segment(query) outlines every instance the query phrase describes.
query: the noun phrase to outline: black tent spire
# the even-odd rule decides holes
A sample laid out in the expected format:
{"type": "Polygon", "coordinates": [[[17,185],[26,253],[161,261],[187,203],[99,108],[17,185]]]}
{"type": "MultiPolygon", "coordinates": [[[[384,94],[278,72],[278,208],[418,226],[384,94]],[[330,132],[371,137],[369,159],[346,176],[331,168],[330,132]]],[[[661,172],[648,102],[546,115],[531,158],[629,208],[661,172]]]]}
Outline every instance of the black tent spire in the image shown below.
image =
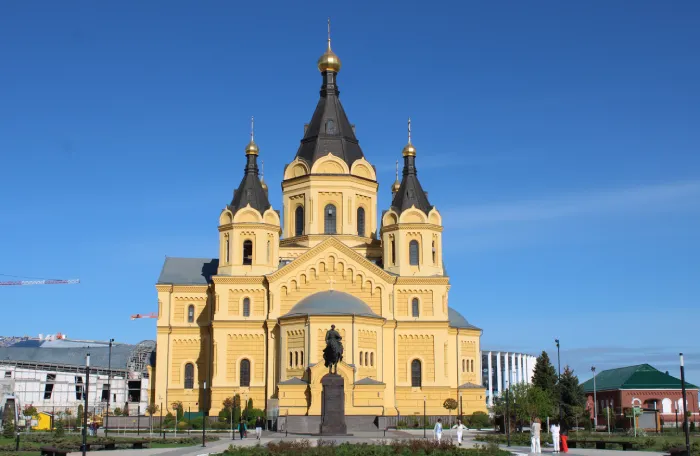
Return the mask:
{"type": "Polygon", "coordinates": [[[414,206],[425,213],[428,214],[432,208],[428,200],[426,192],[423,190],[417,177],[417,170],[415,164],[416,150],[411,141],[411,121],[409,117],[408,122],[408,143],[404,148],[402,154],[404,158],[403,177],[400,185],[394,196],[391,206],[395,210],[400,214],[404,211],[414,206]]]}
{"type": "Polygon", "coordinates": [[[354,132],[354,128],[350,123],[339,99],[339,92],[336,82],[337,75],[341,67],[340,58],[331,50],[330,29],[330,20],[329,23],[328,48],[318,61],[318,68],[322,75],[322,83],[319,102],[306,129],[296,156],[311,165],[320,158],[332,153],[333,155],[342,159],[350,166],[356,160],[364,156],[354,132]]]}
{"type": "Polygon", "coordinates": [[[254,118],[251,116],[251,139],[245,150],[247,161],[244,176],[239,186],[234,192],[229,208],[234,214],[239,210],[246,207],[248,204],[262,214],[266,210],[271,207],[266,193],[258,176],[259,172],[257,162],[257,157],[259,152],[258,147],[254,141],[254,118]]]}

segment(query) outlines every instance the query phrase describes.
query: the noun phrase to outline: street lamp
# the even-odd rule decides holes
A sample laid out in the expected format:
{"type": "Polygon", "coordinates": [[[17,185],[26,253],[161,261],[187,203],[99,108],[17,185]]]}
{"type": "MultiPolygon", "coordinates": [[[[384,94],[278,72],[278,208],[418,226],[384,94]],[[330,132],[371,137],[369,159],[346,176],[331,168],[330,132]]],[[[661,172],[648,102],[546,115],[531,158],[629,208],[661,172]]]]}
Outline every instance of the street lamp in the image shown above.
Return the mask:
{"type": "Polygon", "coordinates": [[[681,379],[682,393],[683,405],[682,409],[684,417],[683,422],[684,431],[685,435],[686,447],[686,454],[690,455],[689,427],[688,422],[687,404],[686,393],[685,381],[684,370],[684,364],[683,353],[680,353],[680,367],[681,379]]]}
{"type": "Polygon", "coordinates": [[[202,447],[206,446],[205,442],[206,434],[206,399],[206,379],[203,383],[202,409],[202,415],[203,419],[202,426],[202,447]]]}
{"type": "Polygon", "coordinates": [[[424,418],[423,422],[424,432],[424,439],[428,438],[426,436],[426,396],[424,396],[424,414],[423,418],[424,418]]]}
{"type": "Polygon", "coordinates": [[[88,403],[89,382],[90,368],[90,355],[89,351],[86,355],[86,378],[84,395],[84,399],[85,405],[83,415],[82,443],[82,455],[86,456],[87,438],[87,425],[88,403]]]}
{"type": "Polygon", "coordinates": [[[112,337],[109,341],[108,369],[108,377],[107,381],[108,385],[108,390],[106,411],[106,415],[105,436],[106,436],[108,431],[109,425],[109,419],[110,399],[112,394],[111,391],[111,360],[112,348],[114,340],[112,337]]]}
{"type": "Polygon", "coordinates": [[[510,388],[506,389],[506,411],[504,419],[504,424],[506,432],[507,440],[507,446],[510,447],[510,415],[509,404],[510,398],[509,389],[510,388]]]}
{"type": "Polygon", "coordinates": [[[595,366],[591,366],[591,370],[593,374],[594,398],[594,430],[597,430],[598,422],[597,402],[596,387],[596,370],[595,366]]]}
{"type": "Polygon", "coordinates": [[[561,380],[560,357],[560,343],[559,339],[555,339],[557,349],[558,369],[558,379],[559,399],[559,423],[560,427],[563,423],[562,414],[562,395],[561,380]]]}

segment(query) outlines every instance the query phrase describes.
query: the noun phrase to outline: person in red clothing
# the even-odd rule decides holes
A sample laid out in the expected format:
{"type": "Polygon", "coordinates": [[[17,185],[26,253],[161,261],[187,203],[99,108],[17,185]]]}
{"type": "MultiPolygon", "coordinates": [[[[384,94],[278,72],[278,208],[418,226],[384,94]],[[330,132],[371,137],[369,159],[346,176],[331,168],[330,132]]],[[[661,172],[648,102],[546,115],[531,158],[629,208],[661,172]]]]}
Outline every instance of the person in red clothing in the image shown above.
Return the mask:
{"type": "Polygon", "coordinates": [[[565,453],[568,453],[568,446],[567,442],[568,438],[568,430],[564,429],[563,431],[562,429],[561,440],[561,451],[565,453]]]}

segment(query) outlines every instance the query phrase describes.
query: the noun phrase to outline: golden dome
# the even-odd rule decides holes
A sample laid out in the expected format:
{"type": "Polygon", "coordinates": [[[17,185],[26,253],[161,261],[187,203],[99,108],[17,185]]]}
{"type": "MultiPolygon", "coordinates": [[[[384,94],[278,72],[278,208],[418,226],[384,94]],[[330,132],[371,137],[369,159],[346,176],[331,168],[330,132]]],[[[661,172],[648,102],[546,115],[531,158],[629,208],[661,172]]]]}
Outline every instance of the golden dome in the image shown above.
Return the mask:
{"type": "Polygon", "coordinates": [[[328,20],[328,46],[326,51],[318,60],[317,64],[320,72],[332,71],[333,72],[338,73],[341,67],[341,63],[338,57],[331,49],[330,24],[330,17],[328,20]]]}
{"type": "Polygon", "coordinates": [[[393,183],[392,188],[392,193],[397,193],[400,187],[400,183],[397,178],[397,180],[393,183]]]}
{"type": "Polygon", "coordinates": [[[246,155],[258,155],[259,150],[258,147],[255,142],[251,139],[245,150],[246,155]]]}
{"type": "Polygon", "coordinates": [[[409,156],[416,156],[416,150],[414,146],[410,143],[408,143],[403,149],[402,154],[404,157],[409,156]]]}
{"type": "Polygon", "coordinates": [[[331,50],[330,45],[330,39],[327,51],[318,59],[318,68],[320,72],[332,71],[333,72],[338,73],[341,67],[341,62],[337,55],[331,50]]]}

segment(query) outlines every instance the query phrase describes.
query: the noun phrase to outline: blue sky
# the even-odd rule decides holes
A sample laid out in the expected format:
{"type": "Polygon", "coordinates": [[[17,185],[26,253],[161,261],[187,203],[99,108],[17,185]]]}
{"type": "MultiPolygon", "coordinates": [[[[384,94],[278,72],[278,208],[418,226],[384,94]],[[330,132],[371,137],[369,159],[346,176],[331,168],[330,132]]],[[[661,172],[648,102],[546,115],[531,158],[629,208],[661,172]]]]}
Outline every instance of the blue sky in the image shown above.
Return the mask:
{"type": "Polygon", "coordinates": [[[332,16],[333,47],[344,64],[338,79],[343,103],[365,153],[379,172],[381,209],[388,207],[395,163],[406,140],[406,117],[412,116],[419,178],[445,219],[445,257],[452,284],[450,303],[484,331],[482,346],[538,353],[562,339],[562,358],[585,377],[591,364],[606,368],[648,361],[677,373],[677,352],[686,351],[690,378],[700,382],[700,351],[695,340],[700,289],[700,37],[700,4],[692,1],[580,2],[307,2],[160,2],[5,2],[0,15],[0,202],[0,274],[81,279],[81,285],[0,288],[4,314],[0,334],[15,335],[61,332],[77,338],[110,338],[131,342],[155,337],[154,320],[129,321],[129,314],[156,311],[155,283],[165,256],[216,256],[217,218],[242,176],[250,115],[256,116],[256,135],[274,208],[281,208],[280,181],[284,165],[291,161],[317,101],[321,80],[314,63],[325,47],[326,17],[332,16]]]}

